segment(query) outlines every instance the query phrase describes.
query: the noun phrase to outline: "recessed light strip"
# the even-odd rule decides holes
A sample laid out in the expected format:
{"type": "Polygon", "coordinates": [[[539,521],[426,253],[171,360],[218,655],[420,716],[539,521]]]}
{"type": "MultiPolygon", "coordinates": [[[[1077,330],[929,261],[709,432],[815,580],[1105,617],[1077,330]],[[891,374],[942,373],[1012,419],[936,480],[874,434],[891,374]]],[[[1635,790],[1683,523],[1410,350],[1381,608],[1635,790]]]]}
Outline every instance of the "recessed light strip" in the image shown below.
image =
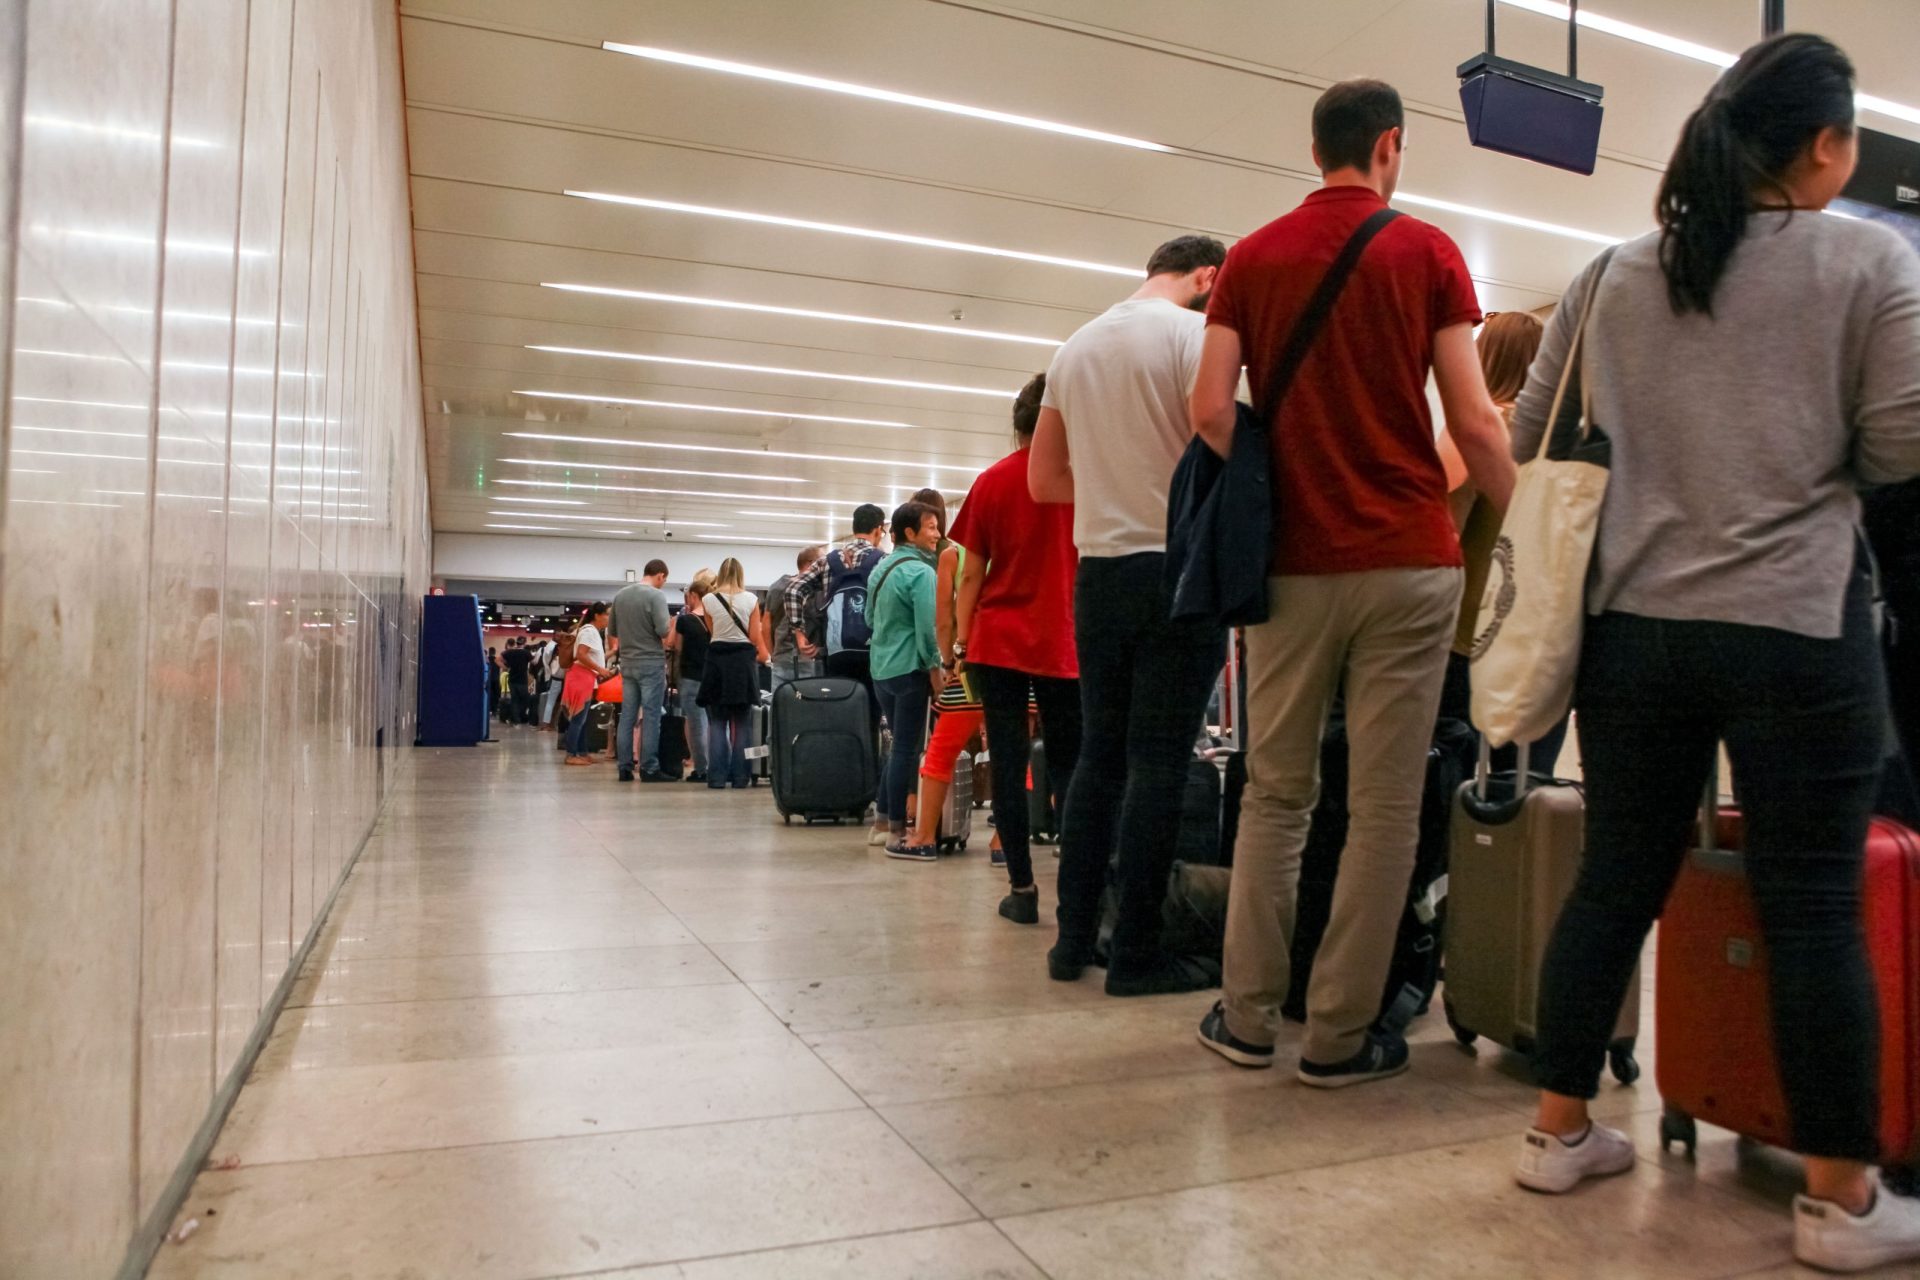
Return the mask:
{"type": "MultiPolygon", "coordinates": [[[[1582,8],[1576,16],[1580,26],[1721,68],[1732,67],[1739,55],[1599,14],[1582,8]]],[[[1920,124],[1920,108],[1863,93],[1856,93],[1856,108],[1920,124]]],[[[1502,0],[1507,5],[1564,22],[1569,18],[1569,6],[1551,0],[1502,0]]]]}
{"type": "Polygon", "coordinates": [[[532,497],[526,497],[507,495],[499,495],[492,498],[491,501],[537,504],[584,506],[589,504],[582,500],[554,498],[532,497]]]}
{"type": "Polygon", "coordinates": [[[780,367],[542,344],[527,344],[526,349],[542,352],[730,371],[838,381],[877,386],[966,394],[1009,400],[1017,393],[1012,390],[946,384],[780,367]]]}
{"type": "Polygon", "coordinates": [[[911,429],[914,424],[890,420],[878,420],[832,415],[824,415],[662,401],[605,395],[537,390],[515,390],[512,394],[535,398],[552,399],[603,404],[611,404],[747,416],[827,422],[895,429],[911,429]]]}
{"type": "MultiPolygon", "coordinates": [[[[827,498],[807,498],[768,494],[616,485],[570,481],[557,481],[511,478],[501,478],[492,482],[496,484],[592,492],[635,493],[682,497],[760,501],[773,500],[814,504],[848,510],[861,504],[859,499],[827,498]]],[[[614,471],[620,468],[603,468],[614,471]]]]}
{"type": "Polygon", "coordinates": [[[609,464],[593,464],[570,461],[540,460],[521,458],[502,458],[499,462],[519,465],[572,468],[581,467],[653,474],[689,476],[699,478],[712,478],[799,484],[812,484],[811,480],[759,473],[738,473],[642,466],[613,466],[609,464]]]}
{"type": "Polygon", "coordinates": [[[805,539],[796,537],[792,538],[734,534],[695,534],[696,539],[727,542],[768,543],[794,547],[802,547],[808,545],[805,539]]]}
{"type": "Polygon", "coordinates": [[[1611,246],[1622,242],[1622,238],[1503,212],[1400,191],[1394,195],[1394,202],[1436,209],[1485,219],[1513,226],[1536,230],[1604,246],[1611,246]]]}
{"type": "Polygon", "coordinates": [[[659,62],[680,65],[957,115],[1156,152],[1171,152],[1173,148],[1144,139],[1027,116],[788,71],[655,47],[607,41],[602,46],[605,50],[659,62]]]}
{"type": "MultiPolygon", "coordinates": [[[[508,437],[567,443],[606,445],[689,452],[834,462],[900,468],[923,468],[936,471],[952,471],[977,476],[983,468],[912,460],[825,454],[816,452],[782,451],[711,445],[699,445],[605,437],[586,437],[567,434],[513,431],[501,433],[508,437]]],[[[571,464],[541,464],[591,466],[596,464],[575,463],[571,464]]],[[[753,477],[784,480],[788,477],[753,477]]]]}
{"type": "Polygon", "coordinates": [[[561,282],[541,282],[541,287],[583,293],[684,305],[689,305],[927,332],[950,336],[961,336],[1023,344],[1056,347],[1063,341],[1051,338],[861,315],[703,297],[561,282]]]}
{"type": "Polygon", "coordinates": [[[1011,259],[1140,279],[1144,272],[1138,268],[905,233],[763,213],[634,196],[567,189],[562,194],[574,198],[774,226],[1011,259]]]}
{"type": "MultiPolygon", "coordinates": [[[[724,522],[693,521],[667,518],[631,517],[612,515],[578,515],[570,513],[540,512],[536,518],[550,520],[562,520],[604,524],[665,525],[681,527],[726,528],[731,526],[724,522]]],[[[488,515],[510,517],[524,517],[529,514],[516,511],[490,511],[488,515]]]]}

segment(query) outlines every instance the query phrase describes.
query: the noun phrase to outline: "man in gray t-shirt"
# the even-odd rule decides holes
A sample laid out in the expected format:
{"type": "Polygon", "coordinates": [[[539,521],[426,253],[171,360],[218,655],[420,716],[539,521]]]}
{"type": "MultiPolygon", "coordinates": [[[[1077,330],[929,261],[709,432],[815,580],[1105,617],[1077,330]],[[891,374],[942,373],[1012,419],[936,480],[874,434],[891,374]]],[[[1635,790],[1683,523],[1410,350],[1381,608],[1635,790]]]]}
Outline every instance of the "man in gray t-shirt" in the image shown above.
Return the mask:
{"type": "Polygon", "coordinates": [[[624,587],[613,597],[608,637],[618,643],[617,660],[622,679],[623,697],[618,724],[616,748],[620,782],[634,780],[634,731],[636,719],[642,722],[643,741],[640,764],[641,782],[672,781],[660,771],[658,751],[667,682],[664,640],[671,627],[670,615],[662,589],[670,572],[664,560],[649,560],[641,580],[624,587]]]}
{"type": "Polygon", "coordinates": [[[788,608],[786,589],[795,576],[806,573],[824,554],[823,546],[815,545],[801,550],[796,557],[796,575],[783,575],[772,584],[767,594],[767,605],[761,613],[771,659],[774,690],[797,679],[809,678],[820,674],[818,652],[810,642],[805,653],[799,648],[805,619],[788,608]]]}

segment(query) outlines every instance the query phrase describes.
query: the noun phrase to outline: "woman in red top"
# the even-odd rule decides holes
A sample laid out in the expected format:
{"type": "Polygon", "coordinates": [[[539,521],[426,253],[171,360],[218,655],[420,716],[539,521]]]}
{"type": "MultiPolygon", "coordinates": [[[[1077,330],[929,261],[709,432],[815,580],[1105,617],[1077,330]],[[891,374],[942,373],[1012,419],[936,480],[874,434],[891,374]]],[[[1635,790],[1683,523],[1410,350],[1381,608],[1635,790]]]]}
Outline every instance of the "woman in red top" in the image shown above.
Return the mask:
{"type": "Polygon", "coordinates": [[[1021,390],[1014,404],[1015,451],[982,473],[972,487],[950,534],[966,553],[955,610],[954,660],[964,661],[983,701],[992,779],[994,825],[1003,848],[1012,891],[1000,904],[1000,914],[1015,923],[1038,924],[1038,894],[1031,861],[1025,784],[1029,760],[1028,716],[1029,692],[1037,705],[1047,751],[1048,779],[1057,810],[1064,798],[1081,748],[1081,713],[1073,618],[1073,591],[1077,565],[1071,504],[1036,504],[1028,489],[1026,465],[1046,380],[1040,373],[1021,390]]]}

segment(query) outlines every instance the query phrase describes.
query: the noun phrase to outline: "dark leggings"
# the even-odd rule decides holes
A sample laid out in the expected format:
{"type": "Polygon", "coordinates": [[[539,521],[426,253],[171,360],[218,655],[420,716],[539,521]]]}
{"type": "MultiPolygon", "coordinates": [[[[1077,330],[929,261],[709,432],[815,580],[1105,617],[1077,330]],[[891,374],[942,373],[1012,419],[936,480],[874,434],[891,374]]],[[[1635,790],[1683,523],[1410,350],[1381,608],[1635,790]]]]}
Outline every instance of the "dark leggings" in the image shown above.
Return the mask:
{"type": "Polygon", "coordinates": [[[1064,801],[1081,752],[1081,710],[1078,683],[1068,679],[1033,676],[1018,670],[975,663],[969,666],[982,698],[992,781],[994,827],[1005,855],[1010,885],[1018,890],[1033,886],[1026,776],[1030,758],[1028,723],[1029,687],[1039,710],[1049,784],[1057,812],[1064,810],[1064,801]]]}
{"type": "Polygon", "coordinates": [[[1163,583],[1164,553],[1144,553],[1125,557],[1081,557],[1077,573],[1075,612],[1085,739],[1063,816],[1058,915],[1062,945],[1090,953],[1096,938],[1111,859],[1118,906],[1110,972],[1135,973],[1153,967],[1160,959],[1161,913],[1177,839],[1188,772],[1207,704],[1225,656],[1225,631],[1201,621],[1171,621],[1163,583]]]}
{"type": "Polygon", "coordinates": [[[914,791],[920,756],[924,747],[932,691],[927,672],[916,670],[906,674],[874,681],[878,702],[892,733],[891,752],[881,764],[881,785],[877,799],[877,813],[893,830],[906,828],[906,801],[914,791]]]}
{"type": "Polygon", "coordinates": [[[1674,622],[1612,612],[1589,620],[1575,695],[1587,795],[1585,864],[1548,947],[1541,980],[1535,1072],[1542,1088],[1571,1097],[1593,1098],[1615,1019],[1646,937],[1677,876],[1719,742],[1725,741],[1744,823],[1744,865],[1770,957],[1773,1037],[1797,1150],[1807,1155],[1872,1161],[1878,1156],[1878,1015],[1862,925],[1862,857],[1884,747],[1886,692],[1864,573],[1849,587],[1842,637],[1825,641],[1766,627],[1704,622],[1674,622]]]}

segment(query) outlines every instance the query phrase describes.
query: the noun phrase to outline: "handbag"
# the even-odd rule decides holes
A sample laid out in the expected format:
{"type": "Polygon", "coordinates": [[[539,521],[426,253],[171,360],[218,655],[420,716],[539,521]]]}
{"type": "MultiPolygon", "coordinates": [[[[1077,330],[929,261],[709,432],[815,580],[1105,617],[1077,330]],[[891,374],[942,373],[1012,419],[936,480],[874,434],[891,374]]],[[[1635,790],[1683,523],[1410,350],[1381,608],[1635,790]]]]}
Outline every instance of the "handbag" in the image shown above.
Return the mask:
{"type": "Polygon", "coordinates": [[[616,674],[600,682],[595,689],[595,701],[606,703],[619,703],[623,701],[623,683],[621,675],[616,674]]]}
{"type": "Polygon", "coordinates": [[[1593,420],[1591,379],[1586,369],[1588,324],[1611,254],[1604,255],[1585,296],[1539,449],[1534,458],[1520,466],[1501,534],[1492,552],[1493,591],[1481,609],[1470,656],[1472,720],[1494,747],[1537,740],[1560,721],[1570,708],[1584,631],[1586,583],[1610,471],[1610,439],[1593,420]],[[1572,423],[1563,423],[1563,411],[1577,409],[1572,423]],[[1577,381],[1579,391],[1570,399],[1569,386],[1577,381]]]}
{"type": "Polygon", "coordinates": [[[1275,520],[1271,488],[1271,431],[1286,394],[1372,238],[1401,214],[1385,207],[1367,218],[1352,234],[1310,298],[1283,345],[1259,407],[1238,403],[1228,458],[1223,460],[1196,434],[1177,465],[1170,485],[1165,584],[1172,620],[1206,619],[1221,627],[1253,625],[1267,621],[1267,548],[1275,520]]]}

